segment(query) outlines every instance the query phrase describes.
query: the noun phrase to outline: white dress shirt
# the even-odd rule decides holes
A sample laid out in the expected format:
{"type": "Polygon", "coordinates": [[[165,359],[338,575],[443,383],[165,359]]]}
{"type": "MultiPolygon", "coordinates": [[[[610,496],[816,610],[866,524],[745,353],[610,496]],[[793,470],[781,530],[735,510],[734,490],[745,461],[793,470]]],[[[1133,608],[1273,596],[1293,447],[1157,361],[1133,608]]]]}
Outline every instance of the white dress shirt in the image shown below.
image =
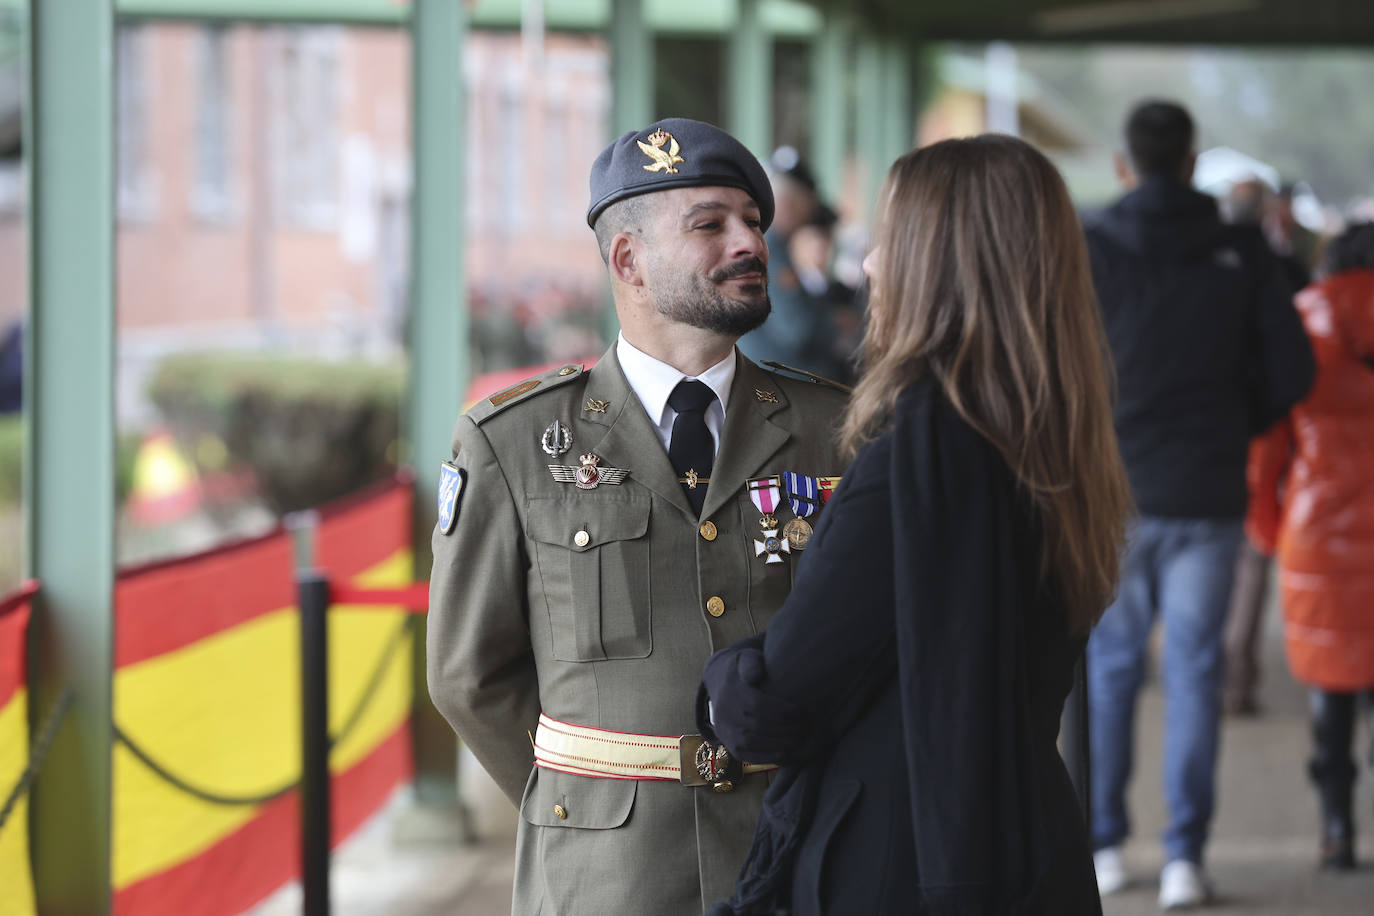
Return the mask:
{"type": "Polygon", "coordinates": [[[705,421],[718,451],[730,390],[736,370],[736,353],[733,348],[728,356],[698,376],[691,377],[636,348],[626,340],[622,333],[618,338],[616,356],[629,384],[647,413],[666,449],[670,443],[672,428],[678,413],[667,404],[669,396],[680,381],[693,378],[707,385],[718,397],[706,410],[705,421]]]}

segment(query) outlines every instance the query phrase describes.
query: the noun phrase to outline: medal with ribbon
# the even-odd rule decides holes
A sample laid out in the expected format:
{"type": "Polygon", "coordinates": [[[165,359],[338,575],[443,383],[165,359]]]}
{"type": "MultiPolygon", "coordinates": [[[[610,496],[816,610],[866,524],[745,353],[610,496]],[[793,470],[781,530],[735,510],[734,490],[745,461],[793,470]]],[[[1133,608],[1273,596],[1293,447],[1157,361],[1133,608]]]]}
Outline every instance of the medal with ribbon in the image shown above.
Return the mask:
{"type": "Polygon", "coordinates": [[[811,525],[806,519],[820,509],[821,503],[818,478],[791,472],[784,472],[782,476],[789,504],[795,517],[785,524],[782,532],[792,548],[799,550],[804,549],[812,536],[813,530],[811,525]]]}
{"type": "Polygon", "coordinates": [[[782,495],[782,480],[780,475],[772,475],[765,477],[750,479],[747,484],[750,499],[761,514],[759,522],[762,530],[762,540],[753,540],[756,557],[763,557],[766,564],[783,563],[783,555],[790,554],[791,547],[787,538],[779,536],[777,519],[773,514],[781,503],[782,495]]]}
{"type": "Polygon", "coordinates": [[[842,478],[838,476],[822,477],[816,478],[817,480],[820,502],[823,507],[830,499],[836,486],[838,485],[842,478]]]}

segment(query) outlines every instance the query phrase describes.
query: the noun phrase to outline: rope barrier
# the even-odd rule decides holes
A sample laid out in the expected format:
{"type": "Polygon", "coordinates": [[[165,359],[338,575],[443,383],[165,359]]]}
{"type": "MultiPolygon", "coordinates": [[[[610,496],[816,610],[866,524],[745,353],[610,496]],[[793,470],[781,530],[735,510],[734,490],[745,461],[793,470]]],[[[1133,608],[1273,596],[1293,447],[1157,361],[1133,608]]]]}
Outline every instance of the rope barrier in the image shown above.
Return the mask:
{"type": "Polygon", "coordinates": [[[386,606],[400,605],[410,613],[425,614],[428,608],[428,594],[429,582],[416,582],[404,587],[378,588],[360,587],[347,584],[331,584],[329,590],[331,604],[386,606]]]}
{"type": "Polygon", "coordinates": [[[13,809],[29,790],[40,769],[55,738],[59,727],[74,701],[74,690],[69,685],[61,693],[50,709],[40,728],[38,737],[30,751],[28,762],[18,781],[9,794],[0,810],[0,830],[3,828],[13,809]]]}
{"type": "MultiPolygon", "coordinates": [[[[183,792],[208,803],[225,806],[243,806],[264,804],[285,795],[300,785],[299,777],[277,788],[251,795],[232,795],[198,787],[172,772],[154,758],[131,738],[115,723],[112,729],[116,742],[121,743],[141,762],[159,778],[183,792]]],[[[343,742],[351,733],[370,705],[407,632],[418,622],[415,617],[407,617],[393,632],[368,678],[358,701],[337,734],[328,740],[331,747],[343,742]]]]}

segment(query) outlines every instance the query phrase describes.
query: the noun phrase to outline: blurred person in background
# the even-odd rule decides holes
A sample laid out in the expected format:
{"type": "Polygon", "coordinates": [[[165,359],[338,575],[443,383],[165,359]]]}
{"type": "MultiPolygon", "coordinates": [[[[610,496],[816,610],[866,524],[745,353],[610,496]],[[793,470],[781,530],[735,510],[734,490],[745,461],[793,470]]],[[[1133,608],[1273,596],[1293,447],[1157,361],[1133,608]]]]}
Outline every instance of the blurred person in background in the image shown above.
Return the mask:
{"type": "Polygon", "coordinates": [[[1202,864],[1215,804],[1215,774],[1220,732],[1224,626],[1247,501],[1245,473],[1249,439],[1279,420],[1309,389],[1313,371],[1312,355],[1285,281],[1258,228],[1222,224],[1215,199],[1190,187],[1196,156],[1193,119],[1172,101],[1146,101],[1131,111],[1125,126],[1126,155],[1116,155],[1117,173],[1127,192],[1087,229],[1088,248],[1118,382],[1113,418],[1138,512],[1127,539],[1120,590],[1088,642],[1093,839],[1099,889],[1110,894],[1128,883],[1121,847],[1131,830],[1125,793],[1134,762],[1134,718],[1155,622],[1163,622],[1160,674],[1165,698],[1163,778],[1168,814],[1158,903],[1164,910],[1199,905],[1212,895],[1202,864]]]}
{"type": "MultiPolygon", "coordinates": [[[[809,166],[794,147],[782,146],[775,151],[769,163],[776,206],[774,222],[765,236],[770,255],[768,287],[773,310],[764,324],[740,338],[739,347],[744,354],[757,363],[776,362],[832,379],[841,372],[832,351],[836,335],[828,305],[824,299],[818,298],[804,284],[799,266],[794,261],[793,243],[797,235],[813,222],[820,206],[815,178],[809,166]]],[[[818,266],[808,262],[803,268],[812,272],[818,266]]],[[[804,257],[814,253],[807,247],[803,252],[804,257]]]]}
{"type": "Polygon", "coordinates": [[[1351,753],[1358,698],[1374,701],[1374,223],[1355,224],[1330,243],[1321,266],[1322,278],[1298,295],[1297,306],[1314,349],[1318,368],[1312,392],[1253,451],[1251,468],[1256,500],[1252,529],[1258,542],[1277,556],[1288,661],[1295,678],[1310,686],[1314,752],[1308,770],[1319,796],[1322,826],[1321,867],[1345,870],[1355,868],[1352,798],[1357,769],[1351,753]]]}
{"type": "Polygon", "coordinates": [[[898,158],[887,178],[875,247],[864,264],[874,285],[864,371],[845,418],[844,445],[855,456],[815,532],[787,601],[767,630],[715,655],[705,669],[697,723],[743,759],[784,764],[770,791],[750,858],[732,900],[710,911],[714,914],[1089,914],[1101,912],[1081,810],[1056,744],[1062,707],[1088,631],[1111,597],[1131,498],[1111,423],[1109,369],[1081,230],[1062,179],[1044,156],[1018,138],[987,135],[936,143],[898,158]]]}
{"type": "Polygon", "coordinates": [[[22,408],[23,352],[23,327],[21,322],[15,321],[0,331],[0,415],[19,412],[22,408]]]}
{"type": "MultiPolygon", "coordinates": [[[[1224,638],[1225,650],[1225,668],[1223,692],[1223,711],[1231,716],[1256,715],[1259,711],[1257,695],[1260,678],[1259,637],[1263,612],[1267,603],[1272,557],[1258,546],[1250,533],[1254,527],[1247,518],[1246,533],[1238,550],[1224,638]]],[[[1236,183],[1228,195],[1225,208],[1231,223],[1260,228],[1280,265],[1286,286],[1295,294],[1309,283],[1316,236],[1294,220],[1292,209],[1293,184],[1285,183],[1276,194],[1258,178],[1236,183]]]]}
{"type": "Polygon", "coordinates": [[[809,307],[827,316],[825,340],[817,342],[813,359],[815,365],[811,371],[844,384],[852,384],[854,373],[853,361],[862,332],[862,314],[858,303],[856,290],[842,283],[833,275],[834,235],[838,215],[833,208],[819,201],[812,218],[793,233],[789,251],[802,292],[810,301],[809,307]]]}

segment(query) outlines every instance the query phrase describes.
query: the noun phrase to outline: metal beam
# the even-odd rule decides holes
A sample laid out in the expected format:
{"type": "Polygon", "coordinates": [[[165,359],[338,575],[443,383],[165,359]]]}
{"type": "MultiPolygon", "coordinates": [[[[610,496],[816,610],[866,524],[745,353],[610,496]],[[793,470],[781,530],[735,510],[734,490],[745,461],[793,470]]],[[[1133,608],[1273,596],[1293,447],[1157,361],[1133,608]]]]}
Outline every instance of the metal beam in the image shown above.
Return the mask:
{"type": "Polygon", "coordinates": [[[912,46],[900,39],[889,39],[883,43],[883,58],[884,104],[886,111],[884,122],[886,133],[884,146],[887,163],[884,167],[884,172],[893,160],[910,150],[914,142],[915,122],[913,107],[912,77],[913,69],[911,65],[912,46]]]}
{"type": "Polygon", "coordinates": [[[761,14],[761,0],[738,0],[738,22],[728,38],[727,72],[727,122],[729,131],[761,160],[766,161],[771,151],[773,90],[772,39],[764,24],[761,14]]]}
{"type": "MultiPolygon", "coordinates": [[[[609,29],[611,76],[611,101],[608,134],[610,138],[645,127],[654,120],[656,81],[653,48],[653,34],[648,27],[643,0],[612,0],[609,29]]],[[[601,334],[606,341],[615,340],[621,326],[613,302],[608,294],[601,311],[601,334]]]]}
{"type": "Polygon", "coordinates": [[[107,914],[111,903],[111,819],[112,623],[114,479],[113,16],[111,0],[29,0],[24,151],[28,168],[30,286],[24,393],[27,420],[25,486],[28,523],[28,574],[43,581],[30,632],[31,719],[43,717],[64,687],[71,687],[74,701],[31,792],[32,855],[37,910],[44,913],[107,914]]]}
{"type": "Polygon", "coordinates": [[[849,138],[849,123],[845,106],[846,58],[849,41],[848,20],[828,12],[825,25],[812,41],[811,118],[811,160],[823,199],[834,202],[840,195],[844,160],[849,138]]]}
{"type": "MultiPolygon", "coordinates": [[[[461,409],[469,374],[469,323],[464,271],[464,148],[465,136],[463,49],[466,30],[464,4],[447,0],[413,0],[411,24],[414,171],[411,192],[413,234],[408,331],[411,374],[406,416],[411,465],[416,469],[414,546],[416,578],[427,578],[431,563],[430,538],[435,522],[439,463],[450,457],[452,429],[461,409]]],[[[452,806],[456,799],[455,765],[456,743],[450,728],[430,705],[425,680],[424,639],[415,639],[415,701],[413,725],[417,799],[423,804],[452,806]]]]}
{"type": "Polygon", "coordinates": [[[878,192],[891,162],[886,154],[888,141],[884,119],[887,112],[882,48],[880,41],[870,34],[863,34],[859,40],[855,70],[856,90],[856,145],[861,154],[862,178],[862,218],[869,219],[873,214],[878,192]]]}
{"type": "Polygon", "coordinates": [[[645,18],[642,0],[613,0],[609,27],[610,37],[612,92],[610,133],[612,137],[644,127],[654,119],[655,83],[653,37],[645,18]]]}

